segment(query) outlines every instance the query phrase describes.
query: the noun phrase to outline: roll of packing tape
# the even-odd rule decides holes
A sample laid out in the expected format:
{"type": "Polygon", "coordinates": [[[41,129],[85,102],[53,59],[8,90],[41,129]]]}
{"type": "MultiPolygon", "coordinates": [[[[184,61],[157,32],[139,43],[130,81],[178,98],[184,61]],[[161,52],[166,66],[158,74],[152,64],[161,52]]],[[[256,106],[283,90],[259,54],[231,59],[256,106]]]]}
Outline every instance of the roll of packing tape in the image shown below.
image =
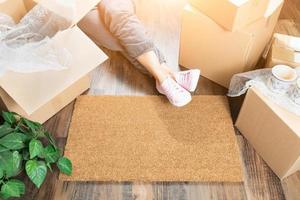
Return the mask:
{"type": "Polygon", "coordinates": [[[280,94],[284,94],[288,92],[293,84],[294,84],[298,76],[296,70],[286,65],[277,65],[272,68],[272,74],[268,81],[268,86],[270,90],[276,93],[280,94]]]}
{"type": "Polygon", "coordinates": [[[297,104],[300,105],[300,79],[299,77],[296,83],[291,91],[289,95],[292,100],[297,104]]]}

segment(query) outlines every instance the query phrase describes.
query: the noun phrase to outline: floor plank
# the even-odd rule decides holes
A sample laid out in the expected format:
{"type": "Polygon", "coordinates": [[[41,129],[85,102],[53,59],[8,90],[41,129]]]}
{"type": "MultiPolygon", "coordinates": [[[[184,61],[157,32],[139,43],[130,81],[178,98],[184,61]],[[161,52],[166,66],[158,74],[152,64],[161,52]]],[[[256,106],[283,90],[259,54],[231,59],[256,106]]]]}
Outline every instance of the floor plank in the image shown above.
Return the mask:
{"type": "Polygon", "coordinates": [[[300,4],[299,0],[285,0],[284,6],[283,6],[280,18],[283,19],[292,19],[295,23],[300,24],[300,4]]]}
{"type": "Polygon", "coordinates": [[[242,135],[238,136],[238,141],[242,155],[244,171],[244,177],[245,189],[247,194],[248,200],[266,200],[264,199],[280,200],[285,198],[279,179],[272,171],[263,160],[255,151],[252,147],[242,135]]]}
{"type": "Polygon", "coordinates": [[[294,174],[282,181],[282,185],[284,192],[285,195],[287,200],[299,200],[300,198],[300,172],[296,172],[298,173],[294,174]]]}

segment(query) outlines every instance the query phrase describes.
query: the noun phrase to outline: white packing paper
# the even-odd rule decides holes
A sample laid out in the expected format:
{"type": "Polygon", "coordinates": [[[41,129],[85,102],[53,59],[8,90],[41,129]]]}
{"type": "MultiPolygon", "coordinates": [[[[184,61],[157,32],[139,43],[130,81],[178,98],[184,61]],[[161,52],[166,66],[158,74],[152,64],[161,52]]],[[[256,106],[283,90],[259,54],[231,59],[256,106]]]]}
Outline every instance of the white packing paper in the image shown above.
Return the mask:
{"type": "Polygon", "coordinates": [[[10,16],[0,13],[0,75],[4,75],[7,70],[22,73],[31,73],[50,70],[64,70],[72,58],[70,53],[65,49],[54,45],[51,39],[56,33],[69,27],[71,22],[51,12],[38,4],[22,18],[17,25],[10,16]]]}
{"type": "MultiPolygon", "coordinates": [[[[250,87],[254,87],[260,90],[261,93],[280,106],[286,109],[290,112],[300,116],[300,105],[297,104],[290,98],[289,93],[291,91],[285,91],[285,93],[283,94],[279,94],[274,92],[270,90],[267,84],[269,79],[272,75],[271,69],[269,68],[265,68],[267,69],[261,69],[253,71],[237,74],[232,77],[231,82],[229,88],[228,96],[233,97],[241,96],[241,95],[245,94],[250,87]]],[[[296,68],[297,73],[299,78],[300,76],[300,68],[296,68]]]]}

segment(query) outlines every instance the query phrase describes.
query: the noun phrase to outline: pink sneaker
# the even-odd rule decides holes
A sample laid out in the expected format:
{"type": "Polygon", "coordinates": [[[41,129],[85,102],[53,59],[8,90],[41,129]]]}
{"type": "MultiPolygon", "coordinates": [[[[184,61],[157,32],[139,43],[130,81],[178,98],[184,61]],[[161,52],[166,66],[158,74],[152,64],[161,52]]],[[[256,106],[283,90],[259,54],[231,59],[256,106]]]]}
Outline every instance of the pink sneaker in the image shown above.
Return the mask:
{"type": "Polygon", "coordinates": [[[191,92],[193,92],[195,91],[198,84],[198,83],[200,76],[200,70],[198,69],[191,69],[193,70],[182,71],[175,74],[175,79],[179,85],[180,85],[187,90],[191,92]]]}
{"type": "Polygon", "coordinates": [[[172,105],[179,107],[181,107],[187,104],[191,101],[191,94],[179,85],[175,80],[170,77],[165,80],[164,80],[162,84],[158,84],[158,82],[156,82],[156,87],[158,91],[166,96],[172,105]]]}

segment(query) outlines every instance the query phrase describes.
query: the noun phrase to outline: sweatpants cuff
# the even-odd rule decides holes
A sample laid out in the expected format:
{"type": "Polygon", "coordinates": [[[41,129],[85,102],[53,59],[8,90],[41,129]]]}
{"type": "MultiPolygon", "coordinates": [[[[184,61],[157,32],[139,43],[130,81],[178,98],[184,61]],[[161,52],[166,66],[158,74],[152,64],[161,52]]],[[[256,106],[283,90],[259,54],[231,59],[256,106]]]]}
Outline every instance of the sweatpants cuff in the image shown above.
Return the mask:
{"type": "Polygon", "coordinates": [[[150,51],[154,51],[155,49],[155,47],[153,43],[151,42],[146,42],[140,45],[136,45],[136,44],[131,46],[127,45],[126,48],[127,51],[129,55],[130,56],[134,58],[136,58],[140,56],[145,53],[149,52],[150,51]]]}

